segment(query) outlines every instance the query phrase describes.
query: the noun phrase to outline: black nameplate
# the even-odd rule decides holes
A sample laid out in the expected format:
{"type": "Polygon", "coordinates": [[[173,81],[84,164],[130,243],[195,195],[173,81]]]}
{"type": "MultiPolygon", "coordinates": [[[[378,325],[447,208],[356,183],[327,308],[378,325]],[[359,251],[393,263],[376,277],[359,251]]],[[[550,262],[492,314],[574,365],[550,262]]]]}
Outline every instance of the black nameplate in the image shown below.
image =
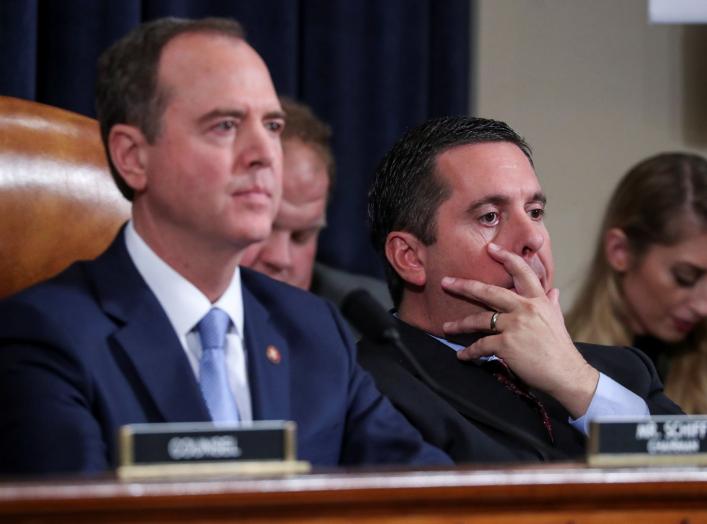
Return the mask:
{"type": "Polygon", "coordinates": [[[591,424],[587,459],[590,465],[619,465],[692,464],[696,465],[707,464],[707,416],[655,416],[644,418],[612,418],[598,419],[591,424]]]}
{"type": "Polygon", "coordinates": [[[176,423],[127,425],[121,428],[121,465],[136,464],[200,462],[271,460],[291,460],[295,458],[295,422],[275,421],[259,421],[244,425],[219,426],[209,423],[176,423]]]}
{"type": "Polygon", "coordinates": [[[118,469],[119,476],[131,478],[156,476],[242,473],[253,474],[273,474],[302,472],[309,470],[309,464],[296,461],[296,423],[289,421],[257,421],[251,423],[226,426],[209,423],[183,423],[139,424],[123,426],[120,431],[120,465],[118,469]]]}

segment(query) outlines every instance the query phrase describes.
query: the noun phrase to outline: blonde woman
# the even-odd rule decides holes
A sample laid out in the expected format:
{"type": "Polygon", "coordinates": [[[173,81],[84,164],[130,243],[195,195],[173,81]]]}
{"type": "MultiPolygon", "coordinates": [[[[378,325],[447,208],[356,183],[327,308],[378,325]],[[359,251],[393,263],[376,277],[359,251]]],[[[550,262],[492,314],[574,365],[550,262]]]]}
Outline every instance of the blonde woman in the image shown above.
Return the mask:
{"type": "Polygon", "coordinates": [[[707,413],[707,160],[697,155],[680,153],[664,153],[644,160],[631,169],[620,182],[611,199],[605,216],[591,267],[579,296],[566,320],[568,329],[575,340],[614,345],[632,345],[641,349],[652,358],[665,384],[667,395],[689,413],[707,413]]]}

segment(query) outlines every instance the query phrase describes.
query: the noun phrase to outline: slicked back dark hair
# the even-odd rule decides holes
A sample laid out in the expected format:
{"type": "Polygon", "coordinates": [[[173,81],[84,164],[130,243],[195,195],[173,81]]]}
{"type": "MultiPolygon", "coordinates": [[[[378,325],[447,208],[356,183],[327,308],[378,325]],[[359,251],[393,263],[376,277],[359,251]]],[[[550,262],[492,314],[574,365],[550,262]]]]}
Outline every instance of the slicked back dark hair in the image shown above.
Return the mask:
{"type": "Polygon", "coordinates": [[[432,119],[410,130],[396,143],[379,164],[369,193],[368,214],[371,236],[374,247],[384,258],[387,281],[394,304],[398,306],[402,298],[404,283],[385,256],[385,245],[388,235],[393,231],[405,231],[415,235],[424,245],[432,245],[436,240],[436,212],[440,205],[451,196],[451,189],[436,175],[436,161],[440,154],[455,147],[477,143],[508,142],[518,146],[533,166],[531,150],[526,141],[504,122],[483,118],[456,116],[432,119]]]}
{"type": "Polygon", "coordinates": [[[158,72],[161,53],[166,44],[179,35],[189,33],[212,33],[245,40],[245,34],[241,25],[235,20],[223,18],[206,18],[195,20],[167,17],[142,24],[104,51],[98,60],[96,88],[96,109],[102,138],[112,175],[119,189],[128,200],[133,200],[133,191],[123,180],[112,162],[108,148],[108,136],[112,127],[120,123],[136,126],[141,130],[149,143],[153,143],[160,132],[161,118],[169,98],[169,93],[158,84],[158,72]]]}

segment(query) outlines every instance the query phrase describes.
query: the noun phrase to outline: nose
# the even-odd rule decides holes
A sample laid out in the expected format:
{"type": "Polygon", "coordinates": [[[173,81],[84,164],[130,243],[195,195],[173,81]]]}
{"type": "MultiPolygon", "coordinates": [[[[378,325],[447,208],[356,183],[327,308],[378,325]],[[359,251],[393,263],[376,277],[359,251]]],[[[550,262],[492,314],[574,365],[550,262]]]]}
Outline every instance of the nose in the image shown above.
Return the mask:
{"type": "Polygon", "coordinates": [[[505,244],[506,248],[527,259],[529,258],[541,249],[545,241],[544,229],[541,222],[535,221],[525,211],[518,213],[515,218],[507,222],[502,232],[504,239],[499,241],[500,244],[505,244]]]}
{"type": "Polygon", "coordinates": [[[268,130],[262,122],[258,121],[252,121],[245,125],[241,125],[239,140],[235,141],[241,149],[241,161],[248,167],[269,167],[273,164],[278,155],[282,156],[282,150],[279,136],[268,130]]]}
{"type": "Polygon", "coordinates": [[[274,275],[283,273],[291,269],[292,265],[292,257],[288,232],[274,229],[269,237],[266,241],[260,253],[260,260],[265,266],[268,272],[274,275]]]}

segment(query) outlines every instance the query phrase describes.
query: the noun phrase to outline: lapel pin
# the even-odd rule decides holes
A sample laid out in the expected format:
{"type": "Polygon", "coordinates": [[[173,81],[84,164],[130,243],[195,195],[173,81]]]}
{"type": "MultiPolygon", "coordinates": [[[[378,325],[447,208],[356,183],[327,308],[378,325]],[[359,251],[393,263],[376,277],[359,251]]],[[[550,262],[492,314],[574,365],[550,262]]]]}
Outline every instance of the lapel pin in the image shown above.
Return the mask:
{"type": "Polygon", "coordinates": [[[268,360],[274,364],[279,364],[281,361],[281,354],[279,350],[273,345],[269,345],[266,349],[266,356],[268,360]]]}

